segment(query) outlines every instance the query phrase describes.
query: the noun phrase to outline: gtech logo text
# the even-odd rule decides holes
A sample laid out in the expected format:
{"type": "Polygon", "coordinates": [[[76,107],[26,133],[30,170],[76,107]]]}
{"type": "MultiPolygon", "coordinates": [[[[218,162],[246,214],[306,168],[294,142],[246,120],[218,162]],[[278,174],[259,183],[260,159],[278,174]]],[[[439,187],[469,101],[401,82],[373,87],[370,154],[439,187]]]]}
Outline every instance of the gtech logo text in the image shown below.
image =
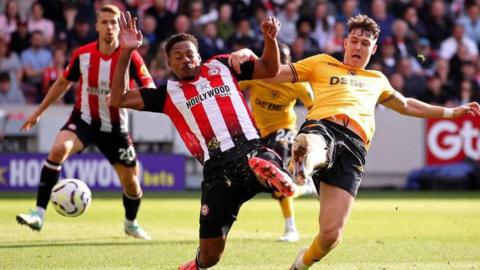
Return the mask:
{"type": "Polygon", "coordinates": [[[475,160],[480,160],[480,122],[472,117],[463,117],[465,118],[453,119],[429,119],[427,122],[426,139],[427,157],[426,164],[442,164],[461,161],[468,157],[475,160]]]}

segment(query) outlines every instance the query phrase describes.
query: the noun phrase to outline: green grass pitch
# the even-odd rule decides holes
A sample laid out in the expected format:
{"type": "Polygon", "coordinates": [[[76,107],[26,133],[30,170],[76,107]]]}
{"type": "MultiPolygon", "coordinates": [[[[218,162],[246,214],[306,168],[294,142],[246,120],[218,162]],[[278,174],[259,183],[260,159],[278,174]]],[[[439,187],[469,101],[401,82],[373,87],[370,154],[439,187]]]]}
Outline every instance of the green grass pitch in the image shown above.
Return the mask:
{"type": "MultiPolygon", "coordinates": [[[[41,233],[34,232],[25,227],[16,224],[15,217],[17,213],[26,211],[34,205],[34,194],[0,193],[0,269],[176,269],[182,263],[193,258],[198,244],[198,230],[199,192],[146,194],[138,219],[151,234],[154,240],[147,242],[129,238],[123,235],[123,212],[120,193],[108,194],[94,193],[93,202],[87,213],[77,218],[66,218],[58,214],[50,207],[47,212],[46,223],[41,233]]],[[[351,270],[453,269],[480,270],[480,193],[435,193],[371,192],[361,191],[356,202],[341,245],[320,263],[310,269],[351,270]]],[[[301,198],[296,200],[296,219],[302,238],[298,243],[285,243],[275,242],[283,230],[283,223],[277,202],[263,194],[245,204],[229,236],[226,251],[222,260],[214,269],[237,270],[243,269],[266,270],[287,270],[299,248],[309,244],[317,229],[317,214],[319,203],[315,198],[301,198]]]]}

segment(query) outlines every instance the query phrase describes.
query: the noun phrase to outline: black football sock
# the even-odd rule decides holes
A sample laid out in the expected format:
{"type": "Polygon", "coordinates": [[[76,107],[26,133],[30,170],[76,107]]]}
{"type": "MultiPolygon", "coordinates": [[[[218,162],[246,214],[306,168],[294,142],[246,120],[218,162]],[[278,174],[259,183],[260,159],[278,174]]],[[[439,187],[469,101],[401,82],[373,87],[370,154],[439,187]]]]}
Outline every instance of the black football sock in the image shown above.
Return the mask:
{"type": "Polygon", "coordinates": [[[47,208],[51,193],[54,186],[58,181],[60,176],[61,166],[60,164],[51,161],[46,159],[42,168],[38,190],[37,197],[37,201],[36,203],[37,207],[41,207],[45,209],[47,208]]]}
{"type": "Polygon", "coordinates": [[[134,197],[123,193],[123,203],[125,210],[125,215],[126,219],[130,221],[134,221],[135,220],[140,206],[142,194],[142,192],[139,192],[141,193],[134,197]]]}

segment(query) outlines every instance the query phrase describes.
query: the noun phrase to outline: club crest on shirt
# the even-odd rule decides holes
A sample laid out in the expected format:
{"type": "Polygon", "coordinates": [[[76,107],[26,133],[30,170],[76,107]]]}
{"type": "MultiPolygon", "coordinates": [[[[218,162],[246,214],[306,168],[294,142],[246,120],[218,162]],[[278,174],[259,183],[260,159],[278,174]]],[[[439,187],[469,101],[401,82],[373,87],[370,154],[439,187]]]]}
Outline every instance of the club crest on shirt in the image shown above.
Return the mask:
{"type": "Polygon", "coordinates": [[[209,211],[209,208],[207,204],[203,204],[201,207],[201,214],[204,216],[208,215],[209,211]]]}
{"type": "Polygon", "coordinates": [[[356,71],[352,70],[349,70],[348,73],[349,75],[354,76],[356,75],[356,71]]]}
{"type": "Polygon", "coordinates": [[[271,94],[272,99],[276,99],[279,95],[280,94],[276,91],[272,91],[271,94]]]}
{"type": "Polygon", "coordinates": [[[220,68],[215,66],[211,67],[210,67],[208,71],[208,75],[211,76],[219,75],[220,73],[220,68]]]}
{"type": "Polygon", "coordinates": [[[208,140],[207,146],[209,150],[215,150],[219,148],[220,147],[220,143],[216,138],[212,138],[209,142],[208,140]]]}
{"type": "Polygon", "coordinates": [[[142,64],[142,66],[140,68],[140,75],[143,77],[147,77],[149,76],[149,72],[146,66],[144,65],[146,64],[142,64]]]}

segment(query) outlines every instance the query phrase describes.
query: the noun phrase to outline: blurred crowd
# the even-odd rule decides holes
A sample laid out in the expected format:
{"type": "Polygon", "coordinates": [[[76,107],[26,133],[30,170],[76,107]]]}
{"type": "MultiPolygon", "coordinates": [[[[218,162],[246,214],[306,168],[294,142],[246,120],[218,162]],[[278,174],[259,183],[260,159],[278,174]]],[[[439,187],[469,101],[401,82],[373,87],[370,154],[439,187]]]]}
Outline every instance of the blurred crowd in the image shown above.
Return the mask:
{"type": "MultiPolygon", "coordinates": [[[[291,47],[293,62],[318,53],[327,53],[341,60],[343,56],[343,40],[346,35],[346,22],[351,16],[361,13],[370,15],[381,27],[377,51],[371,60],[368,68],[380,70],[386,74],[394,88],[408,96],[434,104],[453,106],[474,100],[479,102],[480,92],[480,0],[372,0],[368,1],[350,0],[336,1],[316,0],[158,0],[0,0],[0,104],[39,103],[62,72],[73,50],[82,45],[96,40],[95,21],[95,12],[101,4],[112,3],[138,17],[144,40],[139,50],[156,82],[160,83],[168,77],[169,73],[163,41],[171,34],[182,32],[192,33],[198,38],[201,59],[243,48],[250,48],[260,55],[263,45],[260,23],[265,16],[274,15],[283,23],[278,38],[291,47]]],[[[59,103],[73,103],[75,98],[72,88],[59,103]]]]}

